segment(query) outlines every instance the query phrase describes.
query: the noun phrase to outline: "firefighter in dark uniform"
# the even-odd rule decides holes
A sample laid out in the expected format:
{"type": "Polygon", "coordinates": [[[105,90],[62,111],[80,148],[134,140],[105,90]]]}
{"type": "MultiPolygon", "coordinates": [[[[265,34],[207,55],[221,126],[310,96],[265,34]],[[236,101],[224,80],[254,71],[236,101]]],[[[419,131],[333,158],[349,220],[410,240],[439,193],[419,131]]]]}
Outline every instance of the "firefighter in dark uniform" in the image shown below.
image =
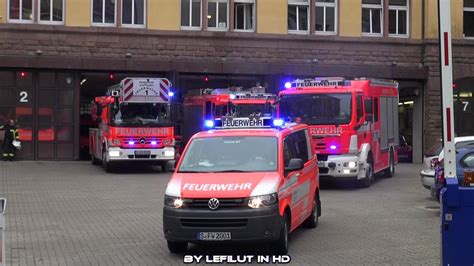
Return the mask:
{"type": "Polygon", "coordinates": [[[13,141],[15,140],[19,140],[18,130],[15,124],[15,120],[10,119],[6,125],[0,126],[0,130],[4,130],[3,152],[3,160],[7,161],[8,160],[12,161],[14,158],[16,149],[13,145],[13,141]]]}

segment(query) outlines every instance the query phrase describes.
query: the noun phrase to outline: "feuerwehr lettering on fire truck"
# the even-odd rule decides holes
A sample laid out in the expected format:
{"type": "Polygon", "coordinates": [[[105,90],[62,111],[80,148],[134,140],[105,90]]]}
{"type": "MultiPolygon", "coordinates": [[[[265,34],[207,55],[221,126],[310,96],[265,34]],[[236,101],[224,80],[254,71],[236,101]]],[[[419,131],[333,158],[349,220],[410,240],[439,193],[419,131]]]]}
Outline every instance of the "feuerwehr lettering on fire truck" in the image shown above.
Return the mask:
{"type": "Polygon", "coordinates": [[[185,183],[182,188],[183,190],[194,191],[225,191],[246,190],[250,190],[252,186],[252,183],[241,183],[219,184],[203,184],[185,183]]]}
{"type": "Polygon", "coordinates": [[[342,128],[340,127],[313,127],[311,128],[310,129],[311,135],[338,135],[342,134],[342,128]]]}
{"type": "Polygon", "coordinates": [[[122,128],[116,128],[116,133],[120,135],[156,135],[158,136],[163,135],[167,135],[171,134],[169,128],[126,128],[120,127],[122,128]]]}

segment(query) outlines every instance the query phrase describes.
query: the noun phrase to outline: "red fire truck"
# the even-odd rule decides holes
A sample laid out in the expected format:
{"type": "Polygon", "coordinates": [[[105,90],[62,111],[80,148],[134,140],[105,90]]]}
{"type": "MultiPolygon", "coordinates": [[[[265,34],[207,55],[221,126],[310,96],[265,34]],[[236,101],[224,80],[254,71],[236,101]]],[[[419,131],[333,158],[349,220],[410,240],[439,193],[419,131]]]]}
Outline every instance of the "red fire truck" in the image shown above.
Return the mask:
{"type": "Polygon", "coordinates": [[[184,146],[191,137],[196,133],[206,129],[205,124],[206,120],[211,120],[227,115],[233,115],[239,117],[248,117],[252,114],[260,113],[266,116],[271,116],[273,112],[271,109],[277,95],[266,93],[264,87],[256,87],[247,89],[243,89],[239,87],[229,87],[231,88],[202,89],[189,91],[184,99],[183,140],[184,146]]]}
{"type": "Polygon", "coordinates": [[[92,118],[98,122],[98,128],[90,129],[89,139],[90,143],[89,148],[93,165],[101,162],[107,172],[112,171],[114,163],[122,162],[143,162],[149,164],[158,164],[165,170],[169,162],[174,160],[175,153],[174,146],[174,128],[170,120],[170,105],[172,94],[170,81],[164,78],[126,78],[118,84],[108,88],[107,96],[97,97],[92,110],[92,118]]]}
{"type": "Polygon", "coordinates": [[[398,83],[394,81],[367,79],[363,78],[351,80],[340,78],[318,78],[320,79],[299,80],[285,83],[285,89],[279,93],[279,116],[287,120],[308,124],[316,150],[321,178],[329,179],[355,180],[365,187],[369,187],[374,179],[374,174],[383,171],[387,177],[393,176],[398,158],[397,150],[399,145],[398,106],[398,83]]]}

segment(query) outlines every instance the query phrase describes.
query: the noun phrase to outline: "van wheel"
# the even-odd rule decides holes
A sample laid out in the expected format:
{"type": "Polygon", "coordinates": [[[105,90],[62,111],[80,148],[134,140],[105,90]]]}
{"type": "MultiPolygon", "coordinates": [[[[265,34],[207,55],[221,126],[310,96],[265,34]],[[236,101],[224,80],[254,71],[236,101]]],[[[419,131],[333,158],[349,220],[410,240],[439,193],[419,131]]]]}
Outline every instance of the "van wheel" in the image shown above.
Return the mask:
{"type": "Polygon", "coordinates": [[[108,163],[107,156],[107,152],[105,148],[105,146],[102,151],[102,166],[105,171],[105,172],[109,173],[112,172],[112,167],[110,163],[109,161],[108,163]]]}
{"type": "Polygon", "coordinates": [[[313,200],[313,206],[311,215],[303,222],[303,227],[308,228],[313,228],[317,227],[319,219],[319,196],[316,194],[313,200]]]}
{"type": "Polygon", "coordinates": [[[288,253],[289,247],[289,237],[290,225],[289,221],[290,217],[286,212],[283,218],[282,217],[282,222],[279,239],[274,242],[270,245],[271,251],[277,255],[285,255],[288,253]]]}
{"type": "Polygon", "coordinates": [[[167,245],[170,252],[173,253],[183,253],[187,251],[188,242],[179,242],[167,241],[167,245]]]}
{"type": "Polygon", "coordinates": [[[373,162],[372,155],[370,154],[367,161],[366,174],[365,178],[362,181],[362,187],[367,188],[371,186],[374,181],[373,162]]]}
{"type": "Polygon", "coordinates": [[[384,170],[384,176],[388,178],[390,178],[394,176],[395,172],[394,155],[392,148],[390,151],[389,167],[388,168],[384,170]]]}

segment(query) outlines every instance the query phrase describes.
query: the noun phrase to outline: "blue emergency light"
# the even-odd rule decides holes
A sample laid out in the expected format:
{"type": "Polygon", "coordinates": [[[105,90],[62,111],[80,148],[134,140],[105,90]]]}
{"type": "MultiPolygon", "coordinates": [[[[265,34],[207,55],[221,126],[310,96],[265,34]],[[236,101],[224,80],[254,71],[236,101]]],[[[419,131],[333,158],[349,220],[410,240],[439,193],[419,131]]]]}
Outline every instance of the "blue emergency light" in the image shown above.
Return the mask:
{"type": "Polygon", "coordinates": [[[330,150],[336,150],[337,148],[337,146],[335,145],[330,145],[330,150]]]}
{"type": "Polygon", "coordinates": [[[205,123],[205,127],[211,129],[212,127],[213,129],[215,124],[213,120],[206,120],[205,123]]]}
{"type": "Polygon", "coordinates": [[[286,89],[290,89],[292,87],[292,83],[290,82],[286,82],[284,86],[285,86],[286,89]]]}
{"type": "Polygon", "coordinates": [[[276,127],[282,127],[284,124],[284,120],[282,119],[274,119],[273,122],[273,126],[276,127]]]}
{"type": "Polygon", "coordinates": [[[174,92],[173,91],[169,91],[168,94],[169,97],[174,97],[174,92]]]}
{"type": "Polygon", "coordinates": [[[285,121],[282,119],[273,119],[270,117],[264,117],[256,119],[252,118],[241,117],[229,118],[224,117],[213,120],[205,120],[204,124],[205,128],[210,129],[218,128],[221,129],[244,128],[281,128],[285,125],[285,121]]]}

